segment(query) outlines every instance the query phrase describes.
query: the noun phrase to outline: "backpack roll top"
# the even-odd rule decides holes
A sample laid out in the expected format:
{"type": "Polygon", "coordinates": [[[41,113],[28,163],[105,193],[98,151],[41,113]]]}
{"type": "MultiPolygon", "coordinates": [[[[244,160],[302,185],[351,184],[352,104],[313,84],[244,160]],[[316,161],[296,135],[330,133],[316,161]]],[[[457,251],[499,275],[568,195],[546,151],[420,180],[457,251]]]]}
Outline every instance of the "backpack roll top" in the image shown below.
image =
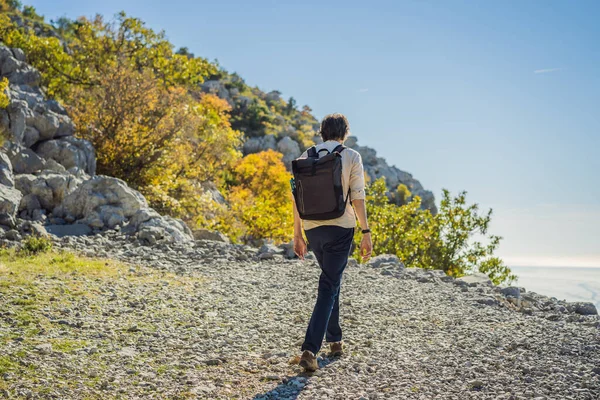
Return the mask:
{"type": "Polygon", "coordinates": [[[340,145],[333,151],[319,158],[319,153],[314,146],[308,150],[308,158],[292,160],[292,170],[295,182],[294,196],[300,217],[307,220],[328,220],[340,217],[345,213],[347,198],[344,198],[342,182],[342,160],[340,152],[345,148],[340,145]]]}

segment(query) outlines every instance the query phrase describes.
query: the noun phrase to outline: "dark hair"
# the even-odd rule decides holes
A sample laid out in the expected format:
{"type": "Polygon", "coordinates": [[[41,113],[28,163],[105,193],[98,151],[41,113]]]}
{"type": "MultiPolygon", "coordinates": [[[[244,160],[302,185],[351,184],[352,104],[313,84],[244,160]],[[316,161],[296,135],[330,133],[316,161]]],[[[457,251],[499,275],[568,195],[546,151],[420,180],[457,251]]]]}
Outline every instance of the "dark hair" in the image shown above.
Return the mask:
{"type": "Polygon", "coordinates": [[[324,117],[321,123],[320,129],[320,133],[323,141],[334,140],[341,140],[345,139],[349,132],[349,124],[347,118],[343,114],[337,113],[333,113],[335,114],[330,114],[324,117]]]}

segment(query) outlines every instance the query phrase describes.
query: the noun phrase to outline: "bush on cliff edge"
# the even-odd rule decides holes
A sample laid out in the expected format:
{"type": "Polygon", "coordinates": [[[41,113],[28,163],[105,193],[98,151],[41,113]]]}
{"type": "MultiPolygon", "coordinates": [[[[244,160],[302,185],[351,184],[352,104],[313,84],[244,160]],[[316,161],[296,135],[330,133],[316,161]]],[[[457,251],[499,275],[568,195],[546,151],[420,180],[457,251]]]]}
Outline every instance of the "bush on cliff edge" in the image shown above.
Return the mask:
{"type": "MultiPolygon", "coordinates": [[[[478,204],[467,205],[466,192],[462,192],[453,198],[448,190],[444,190],[439,211],[434,217],[429,210],[420,209],[420,198],[416,197],[413,201],[403,206],[398,206],[390,202],[386,194],[387,190],[384,177],[373,183],[368,189],[367,204],[375,254],[395,254],[409,267],[415,267],[431,269],[443,269],[447,274],[458,277],[476,271],[487,274],[495,284],[512,282],[516,277],[511,271],[494,253],[498,248],[501,237],[488,233],[492,210],[480,215],[478,204]],[[474,239],[476,235],[482,236],[486,244],[474,239]]],[[[357,233],[356,243],[360,243],[361,235],[357,233]]],[[[359,257],[358,246],[354,256],[359,257]]]]}

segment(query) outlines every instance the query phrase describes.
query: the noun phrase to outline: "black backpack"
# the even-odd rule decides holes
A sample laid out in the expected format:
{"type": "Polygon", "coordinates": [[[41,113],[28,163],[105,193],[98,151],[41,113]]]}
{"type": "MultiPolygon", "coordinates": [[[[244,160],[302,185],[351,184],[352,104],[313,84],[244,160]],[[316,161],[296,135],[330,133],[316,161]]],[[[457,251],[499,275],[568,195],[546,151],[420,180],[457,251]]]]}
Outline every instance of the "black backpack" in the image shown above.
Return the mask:
{"type": "Polygon", "coordinates": [[[344,199],[342,180],[342,163],[341,152],[346,148],[342,145],[338,145],[331,153],[326,149],[316,150],[315,146],[308,149],[308,158],[292,160],[292,171],[294,176],[293,193],[298,211],[301,218],[307,220],[327,220],[341,217],[345,212],[348,196],[344,199]],[[319,152],[327,151],[327,155],[319,159],[319,152]]]}

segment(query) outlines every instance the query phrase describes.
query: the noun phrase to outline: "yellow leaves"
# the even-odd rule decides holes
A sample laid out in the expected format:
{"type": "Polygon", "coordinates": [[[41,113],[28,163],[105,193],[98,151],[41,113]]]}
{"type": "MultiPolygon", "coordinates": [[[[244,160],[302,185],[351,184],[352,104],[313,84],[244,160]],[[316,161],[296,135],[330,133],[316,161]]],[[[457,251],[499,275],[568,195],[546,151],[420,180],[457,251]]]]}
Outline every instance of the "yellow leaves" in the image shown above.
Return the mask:
{"type": "Polygon", "coordinates": [[[0,0],[0,12],[7,12],[14,11],[18,3],[14,2],[16,1],[4,0],[0,0]]]}
{"type": "Polygon", "coordinates": [[[7,91],[9,86],[9,82],[7,78],[2,78],[0,81],[0,109],[3,109],[7,107],[10,103],[10,99],[8,95],[7,96],[7,91]]]}
{"type": "Polygon", "coordinates": [[[243,158],[232,170],[232,183],[229,188],[227,198],[230,205],[230,214],[222,219],[220,223],[220,229],[229,234],[234,240],[243,241],[264,238],[271,238],[276,241],[287,241],[291,239],[293,220],[291,198],[289,192],[289,180],[291,176],[281,160],[282,155],[272,150],[249,155],[243,158]],[[241,222],[241,226],[235,223],[241,222]]]}

